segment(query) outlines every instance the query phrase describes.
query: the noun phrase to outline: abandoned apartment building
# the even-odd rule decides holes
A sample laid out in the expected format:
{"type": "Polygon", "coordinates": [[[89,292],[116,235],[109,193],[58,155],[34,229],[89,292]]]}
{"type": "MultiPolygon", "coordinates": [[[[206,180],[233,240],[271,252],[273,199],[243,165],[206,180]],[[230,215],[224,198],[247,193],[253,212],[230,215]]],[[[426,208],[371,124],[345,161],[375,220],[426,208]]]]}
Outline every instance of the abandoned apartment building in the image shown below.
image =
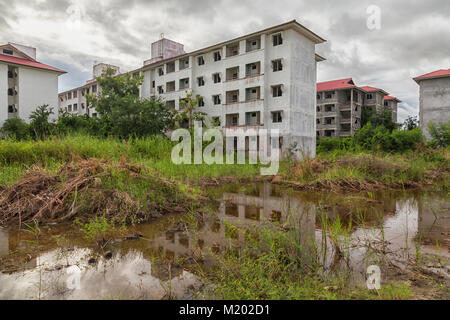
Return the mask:
{"type": "Polygon", "coordinates": [[[402,101],[390,95],[385,91],[381,89],[368,86],[360,87],[356,86],[352,78],[333,80],[334,81],[321,82],[317,84],[317,125],[316,133],[318,137],[344,137],[353,136],[361,126],[362,108],[371,108],[375,110],[380,110],[387,107],[392,113],[393,121],[397,123],[397,105],[402,101]]]}
{"type": "Polygon", "coordinates": [[[11,43],[0,45],[0,128],[7,119],[18,118],[28,121],[31,114],[39,106],[46,104],[55,109],[58,104],[57,100],[58,90],[58,77],[66,72],[39,62],[36,59],[37,48],[11,43]]]}
{"type": "Polygon", "coordinates": [[[162,97],[170,107],[176,110],[182,110],[181,100],[186,97],[186,90],[191,90],[202,97],[196,109],[209,115],[209,125],[217,126],[227,131],[227,139],[233,139],[236,150],[248,149],[250,139],[259,139],[255,137],[246,137],[245,141],[236,138],[250,129],[280,129],[280,137],[279,142],[283,151],[295,142],[301,151],[315,157],[315,103],[317,62],[325,60],[316,54],[315,45],[326,41],[295,21],[289,22],[185,54],[183,45],[167,39],[162,39],[152,44],[152,58],[145,62],[141,71],[144,76],[144,81],[141,91],[142,97],[147,98],[154,96],[162,97]]]}
{"type": "MultiPolygon", "coordinates": [[[[131,72],[141,74],[145,78],[140,90],[141,98],[161,97],[169,108],[182,111],[180,101],[186,97],[186,91],[202,96],[196,109],[208,115],[206,123],[227,130],[228,137],[234,140],[235,149],[248,149],[250,139],[258,139],[254,137],[246,137],[244,145],[236,138],[250,129],[280,129],[279,143],[283,151],[295,142],[298,147],[298,155],[305,154],[315,157],[315,109],[316,79],[317,63],[325,59],[316,54],[315,45],[326,41],[294,20],[289,22],[188,53],[183,49],[185,45],[163,38],[151,44],[151,59],[144,61],[144,66],[131,72]]],[[[84,86],[64,92],[59,95],[59,107],[66,112],[96,116],[96,112],[87,106],[85,97],[86,93],[96,93],[100,90],[95,79],[87,82],[84,86]]],[[[94,77],[100,75],[108,66],[104,64],[94,66],[94,77]]]]}
{"type": "Polygon", "coordinates": [[[429,137],[428,126],[431,121],[436,125],[440,123],[446,123],[450,121],[450,69],[442,69],[414,78],[414,81],[420,86],[419,111],[419,119],[420,125],[428,139],[429,137]]]}

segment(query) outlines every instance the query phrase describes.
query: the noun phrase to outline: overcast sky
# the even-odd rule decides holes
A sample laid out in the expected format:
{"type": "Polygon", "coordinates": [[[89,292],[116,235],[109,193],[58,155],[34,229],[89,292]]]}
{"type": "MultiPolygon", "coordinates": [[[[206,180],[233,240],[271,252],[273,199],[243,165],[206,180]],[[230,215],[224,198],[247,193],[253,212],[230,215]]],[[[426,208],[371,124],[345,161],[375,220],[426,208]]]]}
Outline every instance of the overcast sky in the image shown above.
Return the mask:
{"type": "Polygon", "coordinates": [[[381,88],[403,101],[399,109],[399,120],[418,113],[418,86],[411,78],[439,69],[450,69],[450,1],[446,0],[346,0],[291,0],[254,0],[250,1],[236,0],[72,0],[0,0],[0,43],[13,42],[37,47],[38,61],[69,71],[60,78],[60,92],[81,85],[92,76],[92,66],[95,61],[118,65],[125,71],[140,67],[145,59],[150,59],[150,43],[159,39],[161,32],[167,38],[183,43],[187,52],[195,50],[294,19],[329,41],[317,46],[317,52],[328,60],[319,64],[317,80],[322,81],[352,77],[358,86],[369,85],[381,88]],[[380,28],[368,28],[367,19],[373,22],[374,12],[367,9],[374,5],[380,9],[380,28]]]}

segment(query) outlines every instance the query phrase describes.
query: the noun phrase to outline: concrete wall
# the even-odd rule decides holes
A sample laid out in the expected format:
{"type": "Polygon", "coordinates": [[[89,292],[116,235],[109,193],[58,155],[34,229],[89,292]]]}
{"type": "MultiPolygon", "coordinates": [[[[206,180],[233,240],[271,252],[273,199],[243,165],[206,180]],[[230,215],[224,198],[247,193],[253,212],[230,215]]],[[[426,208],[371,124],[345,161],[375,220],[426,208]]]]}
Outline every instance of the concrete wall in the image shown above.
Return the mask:
{"type": "Polygon", "coordinates": [[[315,49],[315,44],[303,36],[292,30],[289,30],[289,42],[291,45],[291,66],[290,70],[291,74],[290,111],[290,120],[289,125],[291,137],[290,142],[297,142],[300,149],[297,155],[300,159],[303,155],[311,157],[315,157],[316,153],[316,72],[315,49]]]}
{"type": "Polygon", "coordinates": [[[31,113],[36,110],[37,107],[47,103],[51,108],[52,106],[54,112],[53,119],[57,119],[58,105],[58,73],[23,67],[19,67],[18,78],[18,83],[19,91],[18,89],[19,100],[18,117],[28,122],[31,113]]]}
{"type": "Polygon", "coordinates": [[[450,77],[447,78],[424,80],[420,82],[420,111],[419,109],[420,125],[428,139],[430,137],[427,128],[430,121],[437,123],[450,121],[450,77]]]}
{"type": "Polygon", "coordinates": [[[8,118],[8,93],[7,95],[8,87],[8,66],[5,64],[1,64],[0,62],[0,127],[3,126],[4,120],[5,122],[8,118]]]}
{"type": "MultiPolygon", "coordinates": [[[[185,97],[185,90],[179,90],[179,80],[183,78],[189,78],[191,89],[204,98],[205,106],[197,109],[208,114],[210,119],[220,117],[222,127],[226,126],[226,116],[232,114],[239,114],[239,120],[238,127],[246,129],[246,112],[260,112],[261,118],[260,124],[266,129],[279,129],[283,140],[283,147],[285,151],[293,141],[303,150],[297,154],[307,153],[310,157],[315,157],[315,139],[316,75],[315,44],[307,38],[293,30],[285,30],[260,35],[260,48],[250,52],[246,52],[246,42],[251,37],[235,42],[239,47],[239,55],[227,57],[227,46],[216,47],[204,53],[198,53],[189,57],[189,68],[179,70],[179,59],[175,59],[175,72],[167,74],[166,64],[156,65],[144,72],[144,81],[141,91],[142,98],[148,98],[153,95],[160,96],[166,101],[175,101],[175,109],[179,111],[179,99],[185,97]],[[260,71],[258,76],[246,77],[246,64],[260,62],[260,71]],[[258,87],[260,91],[260,99],[246,102],[246,89],[258,87]],[[226,92],[239,90],[239,98],[237,103],[226,103],[226,92]],[[226,69],[239,67],[238,79],[226,81],[226,69]],[[272,71],[272,60],[282,59],[283,71],[272,71]],[[282,97],[273,97],[271,87],[275,85],[282,85],[282,97]],[[283,44],[273,47],[272,36],[279,33],[283,36],[283,44]],[[275,111],[282,111],[282,123],[273,123],[271,114],[275,111]],[[167,83],[175,80],[175,91],[167,93],[167,83]],[[221,95],[221,105],[213,105],[213,95],[221,95]],[[219,84],[212,81],[214,73],[219,73],[222,80],[219,84]],[[221,53],[222,59],[214,62],[214,54],[217,50],[221,53]],[[198,86],[198,77],[203,77],[206,85],[198,86]],[[205,65],[198,65],[198,57],[203,57],[205,65]],[[160,95],[157,90],[160,85],[164,88],[164,93],[160,95]],[[158,72],[159,67],[164,69],[164,75],[160,76],[158,72]],[[155,87],[151,88],[154,80],[155,87]]],[[[232,130],[239,128],[233,126],[232,130]]]]}

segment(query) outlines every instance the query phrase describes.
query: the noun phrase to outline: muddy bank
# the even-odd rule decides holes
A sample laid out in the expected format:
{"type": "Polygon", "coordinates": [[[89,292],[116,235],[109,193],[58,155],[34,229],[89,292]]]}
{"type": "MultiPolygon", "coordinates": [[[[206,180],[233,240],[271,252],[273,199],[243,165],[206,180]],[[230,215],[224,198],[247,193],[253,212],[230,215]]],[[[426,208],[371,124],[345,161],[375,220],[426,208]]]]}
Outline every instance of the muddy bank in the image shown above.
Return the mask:
{"type": "Polygon", "coordinates": [[[42,168],[36,167],[28,171],[23,179],[15,184],[0,191],[0,226],[20,226],[24,223],[35,221],[39,223],[59,223],[76,219],[84,220],[90,217],[103,216],[112,221],[124,224],[140,223],[173,212],[183,212],[197,200],[190,190],[181,190],[177,184],[164,178],[161,174],[149,168],[145,168],[128,163],[123,160],[116,163],[94,159],[81,160],[65,165],[55,174],[48,173],[42,168]]]}

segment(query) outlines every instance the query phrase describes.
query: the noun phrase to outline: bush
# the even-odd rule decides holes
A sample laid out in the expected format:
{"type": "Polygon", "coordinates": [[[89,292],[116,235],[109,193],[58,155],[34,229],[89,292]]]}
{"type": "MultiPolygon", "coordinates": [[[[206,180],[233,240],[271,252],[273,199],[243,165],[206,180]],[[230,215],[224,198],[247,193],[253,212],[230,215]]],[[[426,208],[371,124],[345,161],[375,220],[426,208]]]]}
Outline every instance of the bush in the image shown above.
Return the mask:
{"type": "Polygon", "coordinates": [[[428,130],[430,134],[432,139],[432,143],[436,146],[440,148],[444,148],[450,145],[450,121],[444,123],[435,124],[431,121],[428,125],[428,130]]]}
{"type": "Polygon", "coordinates": [[[318,140],[317,149],[318,152],[329,152],[335,150],[351,151],[364,150],[370,151],[399,152],[405,152],[409,150],[415,150],[419,144],[424,142],[424,136],[423,136],[420,128],[416,128],[409,130],[398,130],[398,129],[391,131],[382,125],[374,127],[370,122],[358,131],[353,138],[325,138],[318,140]]]}
{"type": "Polygon", "coordinates": [[[2,134],[6,135],[8,137],[12,138],[16,140],[25,140],[30,138],[30,126],[21,119],[17,118],[12,118],[14,119],[10,119],[6,120],[2,128],[1,129],[2,134]]]}
{"type": "Polygon", "coordinates": [[[354,143],[354,139],[350,138],[325,137],[327,138],[322,138],[318,140],[317,147],[317,152],[328,152],[336,150],[342,150],[349,151],[353,150],[355,146],[354,143]]]}

